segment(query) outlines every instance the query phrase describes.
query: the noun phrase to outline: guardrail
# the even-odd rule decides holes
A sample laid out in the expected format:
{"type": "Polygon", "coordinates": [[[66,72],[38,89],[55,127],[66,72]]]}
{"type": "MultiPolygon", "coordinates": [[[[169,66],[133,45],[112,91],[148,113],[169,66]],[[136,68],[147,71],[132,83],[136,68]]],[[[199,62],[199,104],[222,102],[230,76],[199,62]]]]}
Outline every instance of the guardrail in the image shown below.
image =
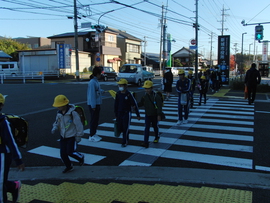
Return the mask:
{"type": "Polygon", "coordinates": [[[26,84],[26,80],[32,80],[36,79],[38,80],[40,79],[43,84],[44,82],[44,78],[50,76],[54,76],[58,77],[60,76],[58,72],[58,74],[51,73],[37,72],[26,72],[28,73],[20,74],[12,74],[12,75],[4,73],[5,74],[0,74],[0,78],[1,84],[4,84],[4,80],[22,80],[24,84],[25,82],[26,84]]]}

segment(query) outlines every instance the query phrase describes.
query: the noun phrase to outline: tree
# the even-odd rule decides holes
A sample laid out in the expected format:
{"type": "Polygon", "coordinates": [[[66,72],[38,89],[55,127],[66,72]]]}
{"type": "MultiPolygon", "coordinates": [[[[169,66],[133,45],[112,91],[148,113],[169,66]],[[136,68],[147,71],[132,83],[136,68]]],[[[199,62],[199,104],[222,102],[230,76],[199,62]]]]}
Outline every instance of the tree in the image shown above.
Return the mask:
{"type": "Polygon", "coordinates": [[[236,65],[235,61],[235,57],[236,56],[232,55],[230,57],[230,71],[233,71],[235,69],[236,65]]]}
{"type": "Polygon", "coordinates": [[[12,60],[17,61],[18,61],[18,52],[16,51],[25,50],[30,50],[30,48],[25,44],[18,42],[17,41],[10,38],[4,38],[0,40],[0,50],[1,50],[11,56],[12,56],[12,60]]]}

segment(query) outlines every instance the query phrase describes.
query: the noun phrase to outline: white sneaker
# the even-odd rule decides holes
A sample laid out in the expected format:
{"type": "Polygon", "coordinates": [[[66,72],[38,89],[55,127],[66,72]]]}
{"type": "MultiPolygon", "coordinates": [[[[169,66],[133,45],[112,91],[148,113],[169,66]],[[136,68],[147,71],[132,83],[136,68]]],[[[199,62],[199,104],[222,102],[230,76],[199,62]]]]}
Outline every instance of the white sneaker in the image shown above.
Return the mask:
{"type": "Polygon", "coordinates": [[[188,120],[184,120],[183,123],[183,124],[187,124],[188,122],[188,120]]]}
{"type": "Polygon", "coordinates": [[[179,125],[183,124],[183,121],[182,120],[178,120],[177,123],[177,125],[179,125]]]}
{"type": "Polygon", "coordinates": [[[89,141],[92,142],[99,142],[102,138],[96,135],[91,136],[93,137],[89,136],[89,141]]]}

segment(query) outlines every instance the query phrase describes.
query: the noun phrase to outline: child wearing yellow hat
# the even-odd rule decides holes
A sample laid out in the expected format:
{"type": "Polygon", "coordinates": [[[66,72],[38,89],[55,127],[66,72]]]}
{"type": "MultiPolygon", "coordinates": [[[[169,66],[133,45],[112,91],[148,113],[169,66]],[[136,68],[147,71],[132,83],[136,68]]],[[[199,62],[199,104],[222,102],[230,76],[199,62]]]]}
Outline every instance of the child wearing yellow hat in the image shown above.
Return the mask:
{"type": "Polygon", "coordinates": [[[144,105],[145,111],[145,124],[144,137],[144,141],[142,145],[146,148],[150,147],[149,146],[149,137],[151,123],[154,129],[155,135],[154,143],[158,143],[160,137],[159,136],[159,130],[158,123],[161,119],[162,111],[162,100],[160,96],[155,92],[153,90],[153,82],[149,80],[148,80],[144,82],[143,88],[145,88],[145,94],[141,99],[141,100],[138,104],[139,107],[144,105]]]}
{"type": "Polygon", "coordinates": [[[199,94],[200,92],[199,101],[199,105],[201,105],[202,99],[203,96],[204,98],[204,104],[206,104],[206,94],[208,90],[208,79],[207,81],[205,76],[201,76],[198,84],[199,94]]]}
{"type": "Polygon", "coordinates": [[[132,115],[132,108],[134,108],[137,116],[137,119],[140,120],[140,115],[137,103],[134,97],[131,92],[127,90],[128,81],[127,80],[122,78],[117,82],[119,89],[120,90],[116,93],[114,107],[115,119],[116,117],[118,131],[123,133],[122,146],[122,147],[126,147],[128,143],[129,139],[129,127],[132,115]]]}
{"type": "Polygon", "coordinates": [[[54,134],[56,130],[60,130],[60,155],[62,160],[66,167],[62,172],[65,173],[69,172],[73,170],[73,165],[70,160],[69,156],[79,161],[79,165],[82,166],[84,163],[84,155],[78,152],[77,151],[77,143],[81,141],[81,137],[83,136],[84,132],[83,125],[81,119],[79,115],[75,110],[75,105],[69,103],[68,98],[64,95],[59,95],[55,97],[54,102],[52,106],[58,108],[58,112],[57,113],[55,122],[53,123],[52,134],[54,134]]]}

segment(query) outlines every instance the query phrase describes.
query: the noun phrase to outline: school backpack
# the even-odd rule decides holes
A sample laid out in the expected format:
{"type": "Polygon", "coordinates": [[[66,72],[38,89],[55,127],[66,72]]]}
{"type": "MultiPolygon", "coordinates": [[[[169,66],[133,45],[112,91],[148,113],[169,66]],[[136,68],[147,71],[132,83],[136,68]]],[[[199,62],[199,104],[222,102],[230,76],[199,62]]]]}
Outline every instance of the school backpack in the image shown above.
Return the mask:
{"type": "Polygon", "coordinates": [[[162,102],[162,106],[164,106],[164,94],[163,96],[162,92],[158,91],[155,91],[156,94],[160,96],[162,102]]]}
{"type": "MultiPolygon", "coordinates": [[[[13,136],[14,139],[18,147],[21,147],[26,148],[26,146],[28,142],[28,122],[23,118],[19,116],[11,114],[5,114],[10,124],[11,129],[13,136]]],[[[3,122],[4,119],[3,118],[0,122],[3,122]]]]}
{"type": "Polygon", "coordinates": [[[73,111],[76,111],[79,115],[80,118],[83,125],[84,126],[86,126],[88,124],[85,114],[83,107],[79,106],[75,106],[75,110],[73,111]]]}

